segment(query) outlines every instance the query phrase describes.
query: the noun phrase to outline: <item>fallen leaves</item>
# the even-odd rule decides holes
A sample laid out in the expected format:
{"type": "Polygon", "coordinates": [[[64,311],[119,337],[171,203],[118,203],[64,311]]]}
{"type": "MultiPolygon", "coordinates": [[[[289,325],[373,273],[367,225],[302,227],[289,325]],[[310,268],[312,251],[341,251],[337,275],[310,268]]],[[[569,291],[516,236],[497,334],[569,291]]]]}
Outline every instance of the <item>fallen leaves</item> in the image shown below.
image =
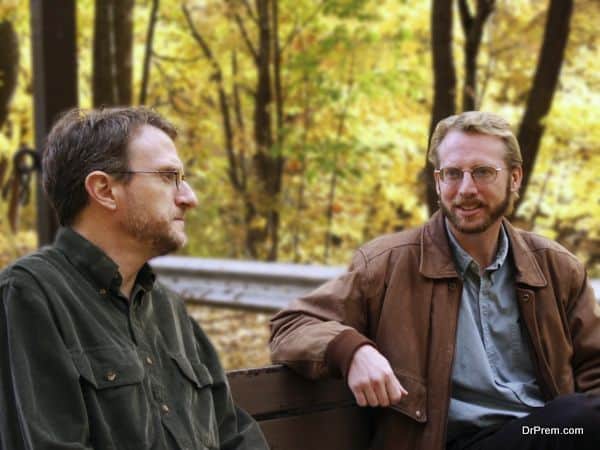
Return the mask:
{"type": "Polygon", "coordinates": [[[230,370],[264,366],[270,364],[268,345],[269,335],[269,320],[272,314],[193,304],[188,304],[188,312],[200,325],[209,337],[216,348],[225,370],[230,370]]]}

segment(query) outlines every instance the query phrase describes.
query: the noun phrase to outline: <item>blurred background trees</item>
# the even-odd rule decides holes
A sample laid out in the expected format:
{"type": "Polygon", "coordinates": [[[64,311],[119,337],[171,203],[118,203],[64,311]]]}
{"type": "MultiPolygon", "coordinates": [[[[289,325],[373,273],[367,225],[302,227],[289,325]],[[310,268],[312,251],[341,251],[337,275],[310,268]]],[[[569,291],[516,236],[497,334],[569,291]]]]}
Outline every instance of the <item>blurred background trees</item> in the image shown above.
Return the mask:
{"type": "MultiPolygon", "coordinates": [[[[192,255],[344,264],[355,247],[377,235],[422,224],[435,205],[428,182],[425,155],[431,125],[449,114],[470,109],[494,110],[511,121],[523,147],[528,185],[514,219],[520,225],[559,240],[588,263],[597,276],[600,272],[600,185],[596,169],[600,162],[600,127],[597,117],[600,106],[599,43],[600,4],[593,0],[527,0],[385,1],[363,0],[78,0],[77,5],[77,38],[79,65],[79,100],[82,107],[137,103],[149,104],[175,122],[181,131],[178,145],[199,196],[200,206],[187,223],[191,241],[185,252],[192,255]]],[[[11,157],[20,146],[33,146],[32,106],[31,37],[28,1],[4,0],[0,6],[0,162],[0,184],[7,187],[12,171],[11,157]]],[[[7,260],[34,244],[34,203],[21,208],[19,232],[12,232],[7,218],[10,198],[7,188],[0,203],[0,246],[7,260]]]]}

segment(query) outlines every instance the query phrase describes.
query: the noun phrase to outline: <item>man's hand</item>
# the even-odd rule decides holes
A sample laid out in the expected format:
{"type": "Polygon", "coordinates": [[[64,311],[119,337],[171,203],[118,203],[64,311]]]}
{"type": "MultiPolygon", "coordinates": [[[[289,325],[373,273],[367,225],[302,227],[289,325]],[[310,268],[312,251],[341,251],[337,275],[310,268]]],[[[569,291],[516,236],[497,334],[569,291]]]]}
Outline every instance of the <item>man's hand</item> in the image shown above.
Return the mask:
{"type": "Polygon", "coordinates": [[[370,345],[364,345],[357,350],[353,357],[348,374],[348,384],[359,406],[369,406],[373,407],[380,406],[386,407],[392,404],[399,402],[403,395],[407,395],[408,393],[399,382],[393,372],[389,363],[386,358],[370,345]]]}

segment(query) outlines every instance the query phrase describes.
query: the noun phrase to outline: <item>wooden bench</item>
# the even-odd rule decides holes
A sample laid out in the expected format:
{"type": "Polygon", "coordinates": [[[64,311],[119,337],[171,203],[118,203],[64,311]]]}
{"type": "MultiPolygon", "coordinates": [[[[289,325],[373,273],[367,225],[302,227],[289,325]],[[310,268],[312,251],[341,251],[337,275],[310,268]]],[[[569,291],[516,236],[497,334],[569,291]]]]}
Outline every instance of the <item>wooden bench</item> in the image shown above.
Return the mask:
{"type": "Polygon", "coordinates": [[[233,396],[237,404],[254,417],[261,427],[272,450],[366,450],[370,439],[371,429],[368,409],[357,407],[353,396],[343,380],[333,379],[314,381],[306,380],[283,366],[270,366],[262,368],[234,371],[227,373],[233,396]]]}

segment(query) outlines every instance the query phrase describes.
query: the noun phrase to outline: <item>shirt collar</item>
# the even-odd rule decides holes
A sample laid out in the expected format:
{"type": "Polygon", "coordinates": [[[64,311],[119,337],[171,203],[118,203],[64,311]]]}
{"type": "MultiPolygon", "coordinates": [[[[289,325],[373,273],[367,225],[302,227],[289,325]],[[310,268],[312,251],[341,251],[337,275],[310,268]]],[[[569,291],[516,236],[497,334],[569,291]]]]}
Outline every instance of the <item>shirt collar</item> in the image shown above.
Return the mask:
{"type": "MultiPolygon", "coordinates": [[[[65,227],[61,227],[58,231],[54,243],[55,247],[64,253],[67,258],[80,272],[88,274],[99,287],[119,294],[122,283],[122,278],[118,270],[119,266],[98,247],[71,228],[65,227]]],[[[138,273],[135,284],[139,283],[143,289],[147,291],[152,289],[155,279],[155,275],[149,265],[145,263],[138,273]]]]}
{"type": "MultiPolygon", "coordinates": [[[[451,250],[453,254],[456,266],[460,276],[464,279],[466,272],[474,261],[472,257],[461,247],[452,232],[447,219],[445,219],[445,227],[448,237],[451,250]]],[[[501,225],[498,243],[498,249],[495,257],[491,264],[485,269],[489,271],[494,271],[501,267],[504,263],[508,254],[509,247],[509,243],[507,235],[503,225],[501,225]]]]}

